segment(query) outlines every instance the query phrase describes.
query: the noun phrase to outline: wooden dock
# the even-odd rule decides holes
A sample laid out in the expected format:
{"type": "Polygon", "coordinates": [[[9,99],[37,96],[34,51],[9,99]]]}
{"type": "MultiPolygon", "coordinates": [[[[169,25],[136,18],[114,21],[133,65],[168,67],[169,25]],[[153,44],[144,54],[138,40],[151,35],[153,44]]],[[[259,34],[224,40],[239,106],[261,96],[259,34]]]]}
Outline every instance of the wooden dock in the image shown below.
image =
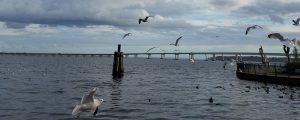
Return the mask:
{"type": "Polygon", "coordinates": [[[291,71],[287,71],[287,66],[272,64],[274,65],[267,64],[247,63],[237,63],[237,69],[236,74],[238,78],[247,80],[256,81],[262,82],[279,84],[286,85],[296,86],[300,86],[300,72],[299,74],[297,70],[291,71]]]}

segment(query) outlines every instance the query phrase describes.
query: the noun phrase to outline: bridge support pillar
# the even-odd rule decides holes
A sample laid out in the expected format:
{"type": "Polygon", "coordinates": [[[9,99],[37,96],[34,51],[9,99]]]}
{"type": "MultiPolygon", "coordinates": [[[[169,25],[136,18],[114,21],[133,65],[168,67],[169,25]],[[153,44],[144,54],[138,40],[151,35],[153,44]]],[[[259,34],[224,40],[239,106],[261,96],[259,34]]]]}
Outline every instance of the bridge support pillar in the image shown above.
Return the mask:
{"type": "Polygon", "coordinates": [[[161,58],[159,59],[164,59],[165,58],[165,54],[161,54],[161,58]]]}
{"type": "Polygon", "coordinates": [[[240,55],[240,59],[239,57],[240,61],[243,61],[243,58],[241,53],[240,55]]]}
{"type": "Polygon", "coordinates": [[[134,57],[137,58],[138,56],[138,54],[134,54],[134,57]]]}
{"type": "Polygon", "coordinates": [[[194,59],[194,54],[192,53],[189,54],[189,59],[194,59]]]}
{"type": "Polygon", "coordinates": [[[175,53],[175,60],[178,60],[179,58],[179,54],[177,53],[175,53]]]}
{"type": "Polygon", "coordinates": [[[222,61],[226,60],[225,59],[225,58],[222,52],[222,61]]]}
{"type": "Polygon", "coordinates": [[[150,59],[151,58],[151,54],[150,53],[146,54],[148,55],[147,59],[150,59]]]}
{"type": "Polygon", "coordinates": [[[212,61],[215,61],[216,60],[215,55],[216,54],[213,54],[212,61]]]}
{"type": "Polygon", "coordinates": [[[239,59],[238,54],[235,54],[236,59],[235,59],[238,63],[239,59]]]}
{"type": "Polygon", "coordinates": [[[114,56],[113,67],[112,74],[114,78],[122,77],[124,72],[123,61],[123,52],[121,52],[121,44],[118,44],[118,51],[114,52],[114,56]]]}

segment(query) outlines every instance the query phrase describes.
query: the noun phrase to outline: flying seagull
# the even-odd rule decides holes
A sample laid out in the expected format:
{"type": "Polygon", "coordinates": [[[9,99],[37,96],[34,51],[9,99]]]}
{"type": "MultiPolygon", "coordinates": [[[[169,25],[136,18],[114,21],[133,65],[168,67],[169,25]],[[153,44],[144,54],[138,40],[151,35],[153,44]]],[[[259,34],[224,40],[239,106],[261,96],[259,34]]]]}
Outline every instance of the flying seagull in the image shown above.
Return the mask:
{"type": "Polygon", "coordinates": [[[175,43],[168,44],[171,45],[178,46],[179,44],[178,45],[179,40],[184,36],[180,36],[179,39],[178,37],[175,43]]]}
{"type": "Polygon", "coordinates": [[[284,39],[284,37],[279,33],[272,33],[268,35],[268,38],[271,38],[280,40],[282,42],[286,41],[288,39],[284,39]]]}
{"type": "Polygon", "coordinates": [[[297,47],[300,46],[300,41],[295,38],[291,40],[291,43],[293,47],[297,47]]]}
{"type": "Polygon", "coordinates": [[[148,18],[150,17],[154,17],[152,16],[148,16],[146,17],[145,18],[145,19],[140,18],[139,20],[139,24],[141,24],[141,22],[148,22],[148,18]]]}
{"type": "Polygon", "coordinates": [[[268,37],[269,38],[271,38],[280,40],[280,42],[281,42],[285,45],[289,47],[294,46],[296,45],[293,43],[293,41],[294,40],[295,42],[296,40],[293,39],[293,40],[291,40],[287,39],[289,38],[285,38],[279,33],[271,33],[273,34],[269,34],[268,37]]]}
{"type": "Polygon", "coordinates": [[[299,24],[300,18],[296,19],[298,20],[292,20],[294,24],[292,25],[298,26],[299,24]]]}
{"type": "Polygon", "coordinates": [[[246,33],[245,34],[247,35],[250,29],[255,29],[259,28],[264,29],[260,26],[258,25],[255,25],[251,26],[246,29],[246,33]]]}
{"type": "Polygon", "coordinates": [[[98,109],[104,101],[103,99],[94,98],[96,90],[97,90],[97,88],[93,88],[93,89],[88,95],[84,95],[82,98],[81,103],[81,105],[76,105],[72,112],[72,115],[76,116],[78,118],[82,112],[89,111],[93,113],[93,115],[94,117],[97,113],[98,109]]]}
{"type": "Polygon", "coordinates": [[[123,35],[122,39],[123,39],[128,36],[132,34],[133,33],[127,33],[123,35]]]}
{"type": "Polygon", "coordinates": [[[153,49],[157,48],[158,47],[153,47],[149,49],[145,52],[147,53],[153,49]]]}

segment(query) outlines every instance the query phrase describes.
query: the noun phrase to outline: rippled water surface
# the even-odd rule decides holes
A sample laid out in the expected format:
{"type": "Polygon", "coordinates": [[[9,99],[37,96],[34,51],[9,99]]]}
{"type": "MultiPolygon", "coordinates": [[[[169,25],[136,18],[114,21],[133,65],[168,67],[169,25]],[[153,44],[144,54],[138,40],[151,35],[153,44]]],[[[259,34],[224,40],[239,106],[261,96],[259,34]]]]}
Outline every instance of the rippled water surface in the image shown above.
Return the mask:
{"type": "Polygon", "coordinates": [[[155,120],[173,120],[226,119],[230,120],[251,119],[263,120],[284,119],[290,120],[296,119],[300,119],[300,94],[299,87],[291,87],[241,80],[235,77],[235,66],[229,66],[224,70],[222,61],[206,61],[196,60],[193,65],[187,60],[131,58],[124,58],[125,75],[122,79],[116,80],[112,79],[111,73],[112,69],[112,57],[70,56],[32,56],[10,55],[1,55],[0,60],[0,119],[6,120],[22,119],[33,120],[74,119],[71,113],[76,104],[79,104],[82,96],[90,91],[94,87],[98,88],[96,96],[105,100],[96,117],[92,117],[91,113],[87,112],[82,115],[79,119],[103,119],[114,120],[118,119],[155,120]],[[209,102],[210,97],[214,99],[214,103],[209,102]],[[195,88],[199,85],[199,89],[195,88]]]}

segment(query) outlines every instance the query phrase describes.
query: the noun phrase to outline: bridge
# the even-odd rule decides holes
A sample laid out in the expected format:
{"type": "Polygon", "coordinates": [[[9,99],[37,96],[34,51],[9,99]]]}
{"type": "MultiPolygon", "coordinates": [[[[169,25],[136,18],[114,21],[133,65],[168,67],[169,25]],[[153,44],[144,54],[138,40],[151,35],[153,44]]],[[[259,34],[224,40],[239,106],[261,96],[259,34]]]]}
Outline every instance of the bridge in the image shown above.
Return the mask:
{"type": "MultiPolygon", "coordinates": [[[[216,58],[216,55],[222,56],[224,59],[224,56],[236,56],[236,58],[244,56],[260,56],[260,53],[252,52],[183,52],[181,53],[124,53],[125,56],[134,56],[136,57],[140,55],[145,55],[148,57],[146,58],[151,58],[152,55],[160,55],[160,58],[163,59],[165,58],[165,55],[174,55],[175,60],[176,59],[179,59],[179,56],[182,55],[188,55],[190,59],[194,59],[194,56],[197,55],[206,55],[204,56],[211,55],[213,60],[214,59],[216,58]]],[[[287,56],[283,53],[264,53],[264,55],[271,56],[287,56]]]]}
{"type": "MultiPolygon", "coordinates": [[[[223,61],[225,56],[235,56],[236,60],[243,57],[244,56],[259,56],[261,55],[257,52],[180,52],[176,53],[124,53],[124,56],[127,57],[131,56],[136,57],[143,55],[143,56],[147,56],[148,59],[152,58],[150,57],[156,55],[156,56],[160,56],[161,59],[164,59],[166,55],[174,55],[175,60],[176,59],[179,59],[179,56],[182,55],[188,55],[189,57],[189,59],[195,59],[193,58],[197,55],[203,55],[207,57],[207,55],[212,56],[212,60],[215,60],[216,56],[222,56],[223,59],[223,61]]],[[[113,53],[111,54],[84,54],[78,53],[9,53],[1,52],[0,55],[17,55],[36,56],[76,56],[109,56],[109,57],[114,55],[113,53]]],[[[264,55],[269,56],[274,56],[281,57],[286,56],[285,53],[264,53],[264,55]]],[[[300,54],[299,55],[300,57],[300,54]]]]}

